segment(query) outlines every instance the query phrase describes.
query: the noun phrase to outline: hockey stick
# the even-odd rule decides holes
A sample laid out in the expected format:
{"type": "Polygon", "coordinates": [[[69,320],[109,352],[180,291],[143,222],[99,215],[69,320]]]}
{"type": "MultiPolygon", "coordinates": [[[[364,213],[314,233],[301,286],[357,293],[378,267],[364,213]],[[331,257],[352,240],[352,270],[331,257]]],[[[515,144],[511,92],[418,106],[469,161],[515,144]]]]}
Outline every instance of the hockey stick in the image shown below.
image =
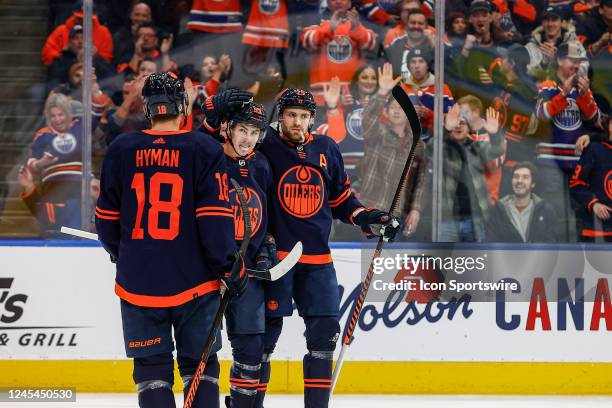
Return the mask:
{"type": "MultiPolygon", "coordinates": [[[[215,342],[217,332],[220,328],[225,311],[231,299],[229,292],[227,290],[223,293],[221,302],[213,323],[213,325],[197,368],[189,387],[184,403],[184,408],[191,408],[193,401],[206,366],[206,362],[209,356],[211,349],[215,342]]],[[[238,252],[238,256],[243,257],[246,253],[251,237],[252,227],[246,198],[242,189],[238,183],[231,177],[230,181],[236,191],[241,208],[245,226],[244,237],[242,241],[238,252]]]]}
{"type": "MultiPolygon", "coordinates": [[[[421,127],[419,119],[415,109],[409,97],[398,84],[392,90],[392,95],[399,104],[407,117],[412,131],[413,138],[411,147],[389,210],[390,214],[396,211],[413,162],[417,146],[421,137],[421,127]]],[[[352,312],[352,317],[345,335],[343,338],[343,343],[332,377],[332,393],[337,383],[344,360],[344,356],[354,339],[353,335],[356,328],[369,287],[374,274],[374,263],[376,259],[380,257],[384,242],[384,237],[382,234],[379,239],[366,276],[361,285],[361,292],[352,312]]]]}
{"type": "MultiPolygon", "coordinates": [[[[302,254],[303,246],[300,240],[298,241],[286,257],[275,266],[269,269],[254,269],[246,268],[249,275],[257,279],[269,281],[276,281],[282,277],[295,266],[302,254]]],[[[92,240],[98,240],[97,234],[73,228],[62,226],[60,231],[65,234],[92,240]]]]}

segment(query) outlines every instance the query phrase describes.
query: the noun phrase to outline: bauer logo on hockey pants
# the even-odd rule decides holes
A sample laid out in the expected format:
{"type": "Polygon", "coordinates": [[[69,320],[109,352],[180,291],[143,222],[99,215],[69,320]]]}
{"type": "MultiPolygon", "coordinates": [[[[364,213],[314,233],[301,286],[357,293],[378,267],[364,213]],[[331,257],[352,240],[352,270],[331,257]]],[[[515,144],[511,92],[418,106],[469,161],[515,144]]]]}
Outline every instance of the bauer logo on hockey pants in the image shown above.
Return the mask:
{"type": "Polygon", "coordinates": [[[161,337],[157,337],[157,338],[145,340],[137,341],[132,341],[128,343],[128,347],[130,348],[134,348],[149,347],[157,344],[161,344],[161,337]]]}

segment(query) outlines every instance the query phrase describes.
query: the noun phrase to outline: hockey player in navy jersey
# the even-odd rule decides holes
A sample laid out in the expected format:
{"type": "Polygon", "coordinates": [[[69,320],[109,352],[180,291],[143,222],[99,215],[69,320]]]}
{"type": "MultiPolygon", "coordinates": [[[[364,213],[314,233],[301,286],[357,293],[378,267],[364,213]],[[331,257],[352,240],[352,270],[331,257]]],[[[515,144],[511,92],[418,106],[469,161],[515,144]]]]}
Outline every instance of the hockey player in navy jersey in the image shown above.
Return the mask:
{"type": "MultiPolygon", "coordinates": [[[[252,228],[252,235],[244,262],[248,268],[268,269],[277,262],[275,240],[267,231],[268,225],[267,206],[273,183],[270,166],[265,156],[255,150],[265,136],[267,121],[264,108],[261,104],[253,102],[229,114],[229,119],[222,124],[226,138],[223,144],[223,148],[226,155],[228,177],[234,178],[243,187],[248,203],[252,228]]],[[[251,278],[246,291],[241,297],[231,302],[226,313],[227,330],[234,359],[230,372],[230,396],[226,397],[226,406],[234,408],[252,408],[257,395],[263,347],[265,324],[264,285],[262,281],[251,278]]],[[[230,188],[229,197],[235,219],[235,239],[239,244],[244,237],[244,225],[239,203],[234,190],[230,188]]]]}
{"type": "MultiPolygon", "coordinates": [[[[143,92],[145,113],[153,129],[120,135],[109,147],[102,168],[100,195],[96,209],[96,225],[100,240],[117,264],[115,291],[120,298],[126,355],[134,359],[133,378],[137,386],[139,406],[149,408],[176,407],[172,391],[174,362],[172,352],[176,341],[178,366],[186,391],[195,372],[220,303],[219,291],[222,280],[232,296],[238,296],[245,290],[248,279],[242,257],[236,257],[237,246],[234,237],[234,218],[228,195],[225,154],[217,142],[203,134],[179,129],[190,108],[184,84],[173,74],[151,74],[144,83],[143,92]]],[[[218,385],[219,365],[216,354],[220,347],[220,335],[210,354],[192,407],[219,407],[218,385]]]]}
{"type": "Polygon", "coordinates": [[[360,226],[368,238],[382,234],[391,241],[401,229],[401,220],[385,211],[364,208],[351,191],[350,182],[345,172],[342,157],[337,144],[329,137],[310,133],[314,120],[316,106],[312,95],[308,90],[288,89],[281,94],[277,103],[278,123],[268,128],[267,134],[259,150],[268,157],[274,178],[273,194],[270,198],[270,229],[277,241],[279,259],[283,258],[298,240],[304,244],[303,254],[297,265],[281,279],[270,284],[266,291],[266,329],[259,395],[257,406],[261,406],[270,374],[269,360],[281,331],[283,317],[292,315],[292,298],[306,326],[305,336],[308,352],[303,359],[304,381],[304,398],[306,407],[328,407],[331,388],[333,354],[340,331],[339,320],[339,289],[328,243],[333,218],[360,226]]]}

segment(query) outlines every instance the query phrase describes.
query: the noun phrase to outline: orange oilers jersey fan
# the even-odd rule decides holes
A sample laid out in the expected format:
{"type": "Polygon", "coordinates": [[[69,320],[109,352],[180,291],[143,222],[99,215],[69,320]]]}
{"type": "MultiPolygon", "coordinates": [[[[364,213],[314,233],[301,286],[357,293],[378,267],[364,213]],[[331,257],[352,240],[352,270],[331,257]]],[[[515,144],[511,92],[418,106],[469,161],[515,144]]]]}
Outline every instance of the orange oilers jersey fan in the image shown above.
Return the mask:
{"type": "Polygon", "coordinates": [[[242,8],[239,0],[194,0],[187,25],[190,30],[207,32],[220,33],[242,31],[242,8]]]}
{"type": "Polygon", "coordinates": [[[241,42],[255,46],[275,48],[287,48],[289,35],[288,24],[287,4],[285,0],[254,0],[252,4],[249,16],[241,42]]]}

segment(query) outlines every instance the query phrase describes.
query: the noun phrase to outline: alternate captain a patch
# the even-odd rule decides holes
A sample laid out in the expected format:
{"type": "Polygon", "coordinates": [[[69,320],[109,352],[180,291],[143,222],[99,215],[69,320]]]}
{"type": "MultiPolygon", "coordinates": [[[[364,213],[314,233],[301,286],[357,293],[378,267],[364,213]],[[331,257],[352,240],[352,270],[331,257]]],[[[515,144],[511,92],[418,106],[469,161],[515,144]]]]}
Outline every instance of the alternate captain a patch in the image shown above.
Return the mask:
{"type": "Polygon", "coordinates": [[[308,218],[314,215],[321,209],[325,197],[325,191],[323,178],[319,170],[311,167],[301,165],[297,165],[287,170],[281,178],[278,184],[278,197],[283,210],[292,215],[299,218],[308,218]]]}

